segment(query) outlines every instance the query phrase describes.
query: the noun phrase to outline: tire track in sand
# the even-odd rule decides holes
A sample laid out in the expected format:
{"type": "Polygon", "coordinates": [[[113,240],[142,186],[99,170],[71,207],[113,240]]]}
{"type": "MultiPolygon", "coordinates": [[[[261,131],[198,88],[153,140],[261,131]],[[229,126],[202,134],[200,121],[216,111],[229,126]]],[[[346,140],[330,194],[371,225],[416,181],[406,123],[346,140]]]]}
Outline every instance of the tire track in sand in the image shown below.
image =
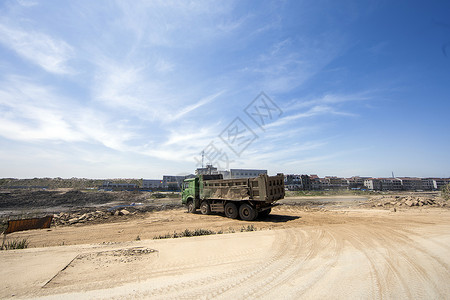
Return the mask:
{"type": "MultiPolygon", "coordinates": [[[[272,248],[268,250],[269,257],[264,259],[262,266],[259,261],[255,262],[245,263],[246,259],[251,256],[250,252],[246,255],[238,255],[235,262],[238,267],[234,268],[230,271],[211,276],[203,277],[171,284],[142,293],[137,293],[131,298],[144,298],[151,297],[156,299],[161,298],[167,299],[169,297],[175,299],[180,298],[195,298],[208,299],[217,297],[224,293],[249,280],[266,269],[271,265],[279,261],[279,259],[285,255],[287,249],[285,241],[290,239],[289,232],[282,231],[280,235],[276,235],[272,248]],[[242,267],[243,261],[246,266],[242,267]],[[181,292],[182,296],[178,296],[181,292]]],[[[226,261],[227,256],[222,256],[219,261],[226,261]]]]}

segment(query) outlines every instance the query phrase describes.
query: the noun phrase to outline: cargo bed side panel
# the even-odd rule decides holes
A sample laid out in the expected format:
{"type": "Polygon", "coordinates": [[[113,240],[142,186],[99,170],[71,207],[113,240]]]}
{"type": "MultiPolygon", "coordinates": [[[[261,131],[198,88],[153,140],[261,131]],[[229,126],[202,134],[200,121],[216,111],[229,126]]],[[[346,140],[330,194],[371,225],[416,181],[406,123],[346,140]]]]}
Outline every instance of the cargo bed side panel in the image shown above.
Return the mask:
{"type": "Polygon", "coordinates": [[[232,179],[228,180],[212,180],[204,181],[203,186],[201,198],[204,199],[211,199],[234,200],[250,200],[250,194],[248,184],[248,179],[232,179]]]}

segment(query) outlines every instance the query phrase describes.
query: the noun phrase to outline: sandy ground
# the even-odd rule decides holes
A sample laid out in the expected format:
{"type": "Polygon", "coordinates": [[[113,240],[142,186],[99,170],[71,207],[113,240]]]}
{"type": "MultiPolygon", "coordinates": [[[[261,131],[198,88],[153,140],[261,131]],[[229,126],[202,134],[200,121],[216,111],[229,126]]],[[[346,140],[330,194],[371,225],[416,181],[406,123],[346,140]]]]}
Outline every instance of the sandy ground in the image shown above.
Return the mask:
{"type": "Polygon", "coordinates": [[[273,214],[264,221],[246,222],[228,219],[219,215],[190,215],[179,209],[149,213],[139,218],[116,223],[73,226],[13,233],[7,238],[28,238],[32,249],[0,251],[0,298],[13,298],[134,299],[202,298],[237,299],[257,298],[268,299],[346,299],[350,298],[433,299],[450,299],[450,210],[441,208],[418,208],[393,211],[353,207],[330,211],[288,205],[275,208],[273,214]],[[237,232],[217,235],[173,239],[153,240],[156,235],[196,228],[237,232]],[[254,225],[259,231],[238,232],[243,226],[254,225]]]}

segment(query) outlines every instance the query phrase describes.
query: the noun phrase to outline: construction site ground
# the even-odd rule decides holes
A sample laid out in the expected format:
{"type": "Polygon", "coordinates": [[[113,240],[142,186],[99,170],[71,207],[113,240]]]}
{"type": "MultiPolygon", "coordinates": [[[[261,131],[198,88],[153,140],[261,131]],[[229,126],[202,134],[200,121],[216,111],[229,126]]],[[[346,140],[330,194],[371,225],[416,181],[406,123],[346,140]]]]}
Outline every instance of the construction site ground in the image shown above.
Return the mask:
{"type": "MultiPolygon", "coordinates": [[[[409,194],[370,196],[288,197],[266,219],[248,222],[226,218],[219,214],[207,215],[189,214],[177,204],[178,199],[142,199],[142,205],[127,206],[115,203],[103,203],[82,211],[73,206],[56,215],[58,220],[50,229],[31,230],[9,234],[7,240],[28,239],[29,249],[0,251],[0,298],[89,299],[141,299],[196,298],[243,299],[251,298],[272,299],[346,299],[351,298],[450,299],[450,212],[445,201],[436,194],[420,194],[409,194]],[[197,229],[209,230],[212,235],[162,239],[153,239],[197,229]],[[128,213],[123,214],[115,213],[125,209],[128,213]]],[[[7,204],[2,211],[22,210],[7,204]]]]}

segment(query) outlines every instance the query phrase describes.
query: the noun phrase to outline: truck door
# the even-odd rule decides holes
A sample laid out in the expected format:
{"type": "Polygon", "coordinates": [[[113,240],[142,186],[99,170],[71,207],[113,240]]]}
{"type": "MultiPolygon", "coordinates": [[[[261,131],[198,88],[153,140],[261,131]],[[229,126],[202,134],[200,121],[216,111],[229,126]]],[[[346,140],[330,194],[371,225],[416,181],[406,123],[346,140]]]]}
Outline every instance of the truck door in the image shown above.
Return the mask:
{"type": "Polygon", "coordinates": [[[182,184],[182,204],[186,204],[187,200],[187,198],[191,195],[192,195],[190,187],[190,183],[191,185],[192,181],[184,181],[182,184]]]}

